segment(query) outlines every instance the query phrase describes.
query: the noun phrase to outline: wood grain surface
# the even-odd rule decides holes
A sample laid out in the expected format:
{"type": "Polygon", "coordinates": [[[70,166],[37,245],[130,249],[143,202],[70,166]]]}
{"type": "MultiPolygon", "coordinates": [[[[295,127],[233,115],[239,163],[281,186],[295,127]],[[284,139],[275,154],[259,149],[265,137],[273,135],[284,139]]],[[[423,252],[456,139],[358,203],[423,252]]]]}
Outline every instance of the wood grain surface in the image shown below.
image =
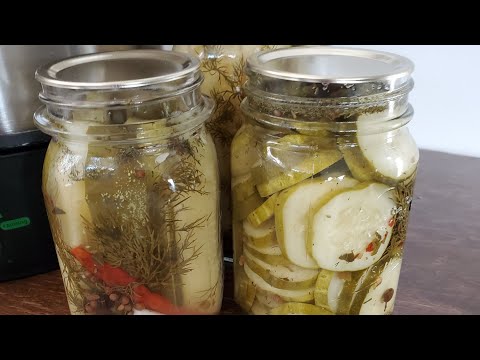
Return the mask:
{"type": "MultiPolygon", "coordinates": [[[[480,159],[429,151],[422,151],[410,221],[404,258],[394,314],[480,314],[480,186],[480,159]]],[[[15,281],[0,283],[0,314],[69,314],[62,282],[59,271],[53,272],[15,281]]],[[[232,299],[233,288],[232,283],[231,264],[226,264],[224,300],[222,314],[237,314],[241,312],[232,299]]]]}

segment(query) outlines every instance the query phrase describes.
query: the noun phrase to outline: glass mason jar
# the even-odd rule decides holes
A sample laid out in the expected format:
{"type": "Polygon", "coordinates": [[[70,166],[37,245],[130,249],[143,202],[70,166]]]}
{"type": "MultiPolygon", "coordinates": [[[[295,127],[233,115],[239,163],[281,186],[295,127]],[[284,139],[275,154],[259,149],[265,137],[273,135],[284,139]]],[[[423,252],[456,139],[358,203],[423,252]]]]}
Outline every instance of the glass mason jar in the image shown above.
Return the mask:
{"type": "Polygon", "coordinates": [[[388,53],[332,47],[298,47],[259,53],[247,59],[246,99],[240,105],[246,120],[232,142],[232,162],[237,170],[232,177],[232,191],[234,203],[234,246],[235,300],[244,310],[253,314],[392,314],[397,288],[419,154],[418,149],[406,126],[414,113],[408,102],[408,95],[414,85],[411,76],[413,65],[408,59],[388,53]]]}
{"type": "Polygon", "coordinates": [[[212,117],[208,120],[206,125],[215,142],[219,164],[221,195],[221,212],[222,230],[225,254],[231,257],[232,251],[231,237],[232,231],[232,206],[230,190],[231,177],[230,172],[236,173],[236,168],[230,169],[230,151],[232,139],[242,124],[242,117],[240,111],[240,104],[244,97],[243,85],[245,81],[245,75],[244,70],[246,58],[253,53],[264,50],[286,47],[288,45],[174,45],[173,50],[185,52],[198,56],[201,60],[201,69],[205,78],[202,88],[203,93],[208,95],[214,100],[216,105],[212,117]]]}
{"type": "Polygon", "coordinates": [[[45,105],[35,113],[36,126],[52,137],[44,162],[43,191],[71,314],[214,314],[220,311],[223,288],[223,258],[219,230],[219,177],[214,142],[205,129],[205,122],[213,111],[213,101],[201,95],[200,86],[203,80],[198,59],[185,54],[156,50],[133,50],[88,55],[71,58],[39,68],[35,76],[42,85],[40,98],[45,105]]]}

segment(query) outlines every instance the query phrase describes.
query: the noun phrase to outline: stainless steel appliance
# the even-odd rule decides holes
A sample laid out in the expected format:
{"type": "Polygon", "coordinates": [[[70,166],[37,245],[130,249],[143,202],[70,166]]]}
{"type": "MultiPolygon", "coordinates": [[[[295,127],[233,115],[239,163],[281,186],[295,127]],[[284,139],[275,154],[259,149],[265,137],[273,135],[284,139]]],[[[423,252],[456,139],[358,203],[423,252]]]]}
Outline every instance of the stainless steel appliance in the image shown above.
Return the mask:
{"type": "Polygon", "coordinates": [[[0,45],[0,281],[27,276],[51,270],[58,266],[41,192],[41,179],[43,160],[50,139],[33,126],[33,112],[41,105],[37,98],[41,87],[35,80],[34,75],[36,68],[43,64],[76,55],[103,51],[124,50],[141,47],[141,45],[0,45]]]}

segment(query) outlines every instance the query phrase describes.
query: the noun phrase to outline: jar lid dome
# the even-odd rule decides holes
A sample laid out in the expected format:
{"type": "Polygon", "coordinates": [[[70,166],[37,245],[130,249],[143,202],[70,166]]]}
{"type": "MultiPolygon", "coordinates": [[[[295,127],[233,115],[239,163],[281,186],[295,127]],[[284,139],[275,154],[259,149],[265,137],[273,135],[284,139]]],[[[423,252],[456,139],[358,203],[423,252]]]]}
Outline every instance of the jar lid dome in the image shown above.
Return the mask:
{"type": "MultiPolygon", "coordinates": [[[[302,83],[307,86],[318,84],[318,88],[314,86],[312,88],[314,93],[304,92],[295,95],[305,97],[334,97],[370,95],[395,91],[411,83],[411,75],[415,65],[407,58],[391,53],[361,49],[344,48],[329,46],[304,46],[260,52],[252,55],[247,59],[247,73],[251,81],[251,85],[264,91],[279,90],[278,84],[287,82],[302,83]],[[357,92],[346,96],[344,92],[330,92],[328,88],[329,84],[340,85],[347,89],[357,86],[357,92]]],[[[280,91],[271,91],[280,95],[280,91]]],[[[338,86],[334,86],[334,90],[338,90],[338,86]]],[[[283,95],[294,95],[285,93],[283,95]]],[[[293,87],[289,87],[290,92],[293,87]]]]}

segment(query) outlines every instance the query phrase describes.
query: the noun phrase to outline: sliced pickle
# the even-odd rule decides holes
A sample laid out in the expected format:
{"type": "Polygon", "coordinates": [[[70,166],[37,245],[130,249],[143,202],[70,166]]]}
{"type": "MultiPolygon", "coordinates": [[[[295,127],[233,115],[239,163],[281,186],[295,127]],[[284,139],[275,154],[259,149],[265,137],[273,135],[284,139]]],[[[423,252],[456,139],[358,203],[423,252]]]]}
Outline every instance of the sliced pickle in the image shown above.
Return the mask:
{"type": "MultiPolygon", "coordinates": [[[[310,151],[319,151],[336,149],[336,140],[334,137],[322,136],[314,135],[316,136],[311,136],[303,134],[292,134],[282,137],[277,143],[289,151],[295,150],[295,148],[308,147],[310,151]]],[[[325,134],[325,131],[320,133],[325,134]]]]}
{"type": "Polygon", "coordinates": [[[256,193],[255,184],[253,178],[250,174],[246,175],[232,179],[232,197],[236,202],[240,202],[245,200],[256,193]]]}
{"type": "Polygon", "coordinates": [[[327,168],[342,158],[342,153],[335,147],[335,140],[324,138],[318,138],[313,136],[297,135],[286,135],[275,143],[270,144],[267,142],[262,162],[255,164],[252,173],[256,183],[260,196],[265,197],[291,186],[314,175],[327,168]]]}
{"type": "MultiPolygon", "coordinates": [[[[329,296],[328,296],[330,284],[335,274],[336,273],[331,271],[322,269],[319,273],[316,284],[315,289],[314,295],[315,305],[322,307],[326,309],[331,309],[329,302],[329,296]]],[[[336,312],[336,309],[332,311],[336,312]]]]}
{"type": "Polygon", "coordinates": [[[252,166],[259,158],[259,152],[256,145],[257,142],[251,128],[244,125],[238,132],[232,142],[231,149],[231,171],[233,177],[238,177],[250,173],[252,166]]]}
{"type": "Polygon", "coordinates": [[[249,241],[254,245],[258,247],[268,247],[277,244],[276,240],[275,231],[275,225],[273,219],[264,223],[258,227],[254,227],[246,220],[243,221],[243,227],[244,233],[249,241]]]}
{"type": "Polygon", "coordinates": [[[307,248],[312,256],[321,268],[333,271],[356,271],[368,268],[381,258],[389,243],[392,233],[392,212],[396,206],[393,200],[392,188],[378,183],[362,183],[350,189],[343,190],[328,197],[318,203],[311,213],[309,219],[310,224],[307,242],[307,248]]]}
{"type": "Polygon", "coordinates": [[[85,201],[84,170],[83,161],[87,155],[88,147],[84,144],[75,144],[67,142],[62,143],[57,141],[51,141],[45,156],[42,187],[49,218],[55,223],[55,229],[52,228],[52,234],[57,245],[67,245],[67,248],[77,246],[85,241],[85,235],[83,231],[83,224],[79,219],[85,219],[85,221],[91,222],[91,217],[89,208],[85,201]]]}
{"type": "Polygon", "coordinates": [[[274,214],[276,200],[278,193],[272,195],[256,209],[248,215],[247,220],[254,226],[259,226],[267,220],[269,220],[274,214]]]}
{"type": "Polygon", "coordinates": [[[253,270],[249,268],[246,262],[243,267],[246,274],[249,278],[257,287],[261,289],[280,296],[283,300],[293,302],[311,302],[314,298],[314,288],[305,289],[299,290],[291,290],[279,289],[272,286],[266,282],[257,274],[253,270]]]}
{"type": "Polygon", "coordinates": [[[321,153],[312,154],[311,157],[292,167],[285,168],[283,173],[273,177],[266,181],[257,185],[257,190],[262,197],[265,197],[294,185],[314,175],[335,163],[343,157],[340,152],[336,150],[328,150],[321,153]]]}
{"type": "Polygon", "coordinates": [[[271,309],[274,308],[278,307],[285,303],[285,299],[284,301],[280,296],[270,292],[258,288],[256,292],[256,300],[265,306],[271,309]]]}
{"type": "Polygon", "coordinates": [[[251,280],[247,277],[243,271],[238,273],[239,274],[235,280],[239,282],[236,285],[236,294],[235,299],[238,304],[247,312],[249,312],[255,300],[256,291],[256,287],[251,280]]]}
{"type": "Polygon", "coordinates": [[[261,303],[257,300],[255,300],[250,310],[251,313],[255,315],[269,315],[269,311],[270,309],[261,303]]]}
{"type": "Polygon", "coordinates": [[[233,219],[239,221],[237,220],[242,220],[246,219],[249,214],[257,208],[263,203],[263,199],[255,190],[254,194],[245,199],[241,200],[234,200],[233,215],[233,219]]]}
{"type": "Polygon", "coordinates": [[[333,313],[325,309],[311,304],[290,302],[282,305],[281,306],[271,310],[269,314],[276,315],[334,315],[333,313]]]}
{"type": "Polygon", "coordinates": [[[275,209],[275,220],[277,240],[285,257],[295,264],[302,267],[315,269],[320,267],[316,261],[311,257],[307,251],[307,242],[308,222],[309,216],[318,202],[327,196],[340,190],[350,188],[357,184],[357,181],[351,178],[331,176],[325,179],[323,178],[307,180],[281,192],[277,198],[275,209]]]}
{"type": "Polygon", "coordinates": [[[404,127],[391,131],[373,134],[368,133],[369,122],[374,121],[370,118],[376,115],[361,115],[357,122],[357,134],[350,140],[345,137],[338,137],[338,143],[339,147],[354,177],[361,181],[377,181],[388,184],[394,184],[411,176],[415,170],[419,159],[419,151],[408,129],[404,127]]]}
{"type": "Polygon", "coordinates": [[[273,265],[279,265],[288,266],[293,264],[281,254],[280,246],[274,245],[267,247],[261,248],[254,245],[248,241],[244,243],[244,248],[256,258],[268,264],[273,265]],[[278,254],[268,253],[269,249],[278,250],[278,254]],[[267,252],[265,254],[265,249],[267,252]]]}
{"type": "Polygon", "coordinates": [[[280,289],[293,290],[297,290],[310,288],[315,285],[318,273],[316,270],[304,269],[294,265],[287,266],[279,265],[271,265],[261,260],[256,258],[246,249],[244,249],[245,262],[249,268],[262,278],[267,283],[272,286],[280,289]]]}
{"type": "Polygon", "coordinates": [[[315,305],[325,308],[337,314],[339,298],[342,292],[345,281],[352,279],[352,273],[348,272],[335,272],[323,269],[322,269],[318,276],[314,295],[315,297],[315,305]]]}
{"type": "Polygon", "coordinates": [[[349,280],[345,281],[338,300],[337,311],[336,313],[340,315],[345,315],[349,314],[352,301],[357,291],[359,290],[363,283],[368,270],[360,270],[362,271],[352,272],[349,280]]]}
{"type": "Polygon", "coordinates": [[[394,257],[389,259],[387,258],[371,267],[363,283],[361,288],[357,291],[350,308],[350,314],[371,315],[391,314],[393,311],[401,268],[402,259],[399,257],[394,257]]]}

